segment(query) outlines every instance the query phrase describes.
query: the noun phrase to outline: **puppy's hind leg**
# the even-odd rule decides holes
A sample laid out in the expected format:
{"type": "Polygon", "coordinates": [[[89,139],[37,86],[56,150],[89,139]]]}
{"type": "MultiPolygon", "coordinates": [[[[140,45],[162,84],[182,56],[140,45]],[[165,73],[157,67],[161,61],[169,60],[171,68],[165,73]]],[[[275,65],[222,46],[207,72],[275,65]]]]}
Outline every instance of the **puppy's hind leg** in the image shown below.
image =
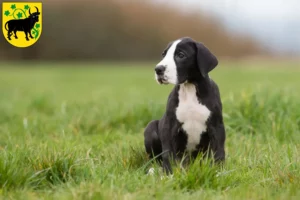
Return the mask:
{"type": "Polygon", "coordinates": [[[145,149],[150,158],[153,158],[157,156],[157,160],[161,160],[162,146],[161,142],[158,136],[158,120],[154,120],[150,122],[145,129],[144,134],[144,141],[145,149]]]}

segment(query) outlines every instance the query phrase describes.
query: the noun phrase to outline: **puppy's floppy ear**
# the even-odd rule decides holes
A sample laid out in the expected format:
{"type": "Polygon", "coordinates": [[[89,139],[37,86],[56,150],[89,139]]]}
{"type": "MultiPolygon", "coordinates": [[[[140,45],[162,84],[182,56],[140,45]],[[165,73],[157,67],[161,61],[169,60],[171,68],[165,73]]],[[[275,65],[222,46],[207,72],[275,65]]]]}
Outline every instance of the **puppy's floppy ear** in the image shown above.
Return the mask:
{"type": "Polygon", "coordinates": [[[201,74],[204,77],[206,77],[210,71],[211,71],[218,65],[218,61],[216,57],[204,44],[197,42],[196,41],[197,57],[197,64],[201,74]]]}

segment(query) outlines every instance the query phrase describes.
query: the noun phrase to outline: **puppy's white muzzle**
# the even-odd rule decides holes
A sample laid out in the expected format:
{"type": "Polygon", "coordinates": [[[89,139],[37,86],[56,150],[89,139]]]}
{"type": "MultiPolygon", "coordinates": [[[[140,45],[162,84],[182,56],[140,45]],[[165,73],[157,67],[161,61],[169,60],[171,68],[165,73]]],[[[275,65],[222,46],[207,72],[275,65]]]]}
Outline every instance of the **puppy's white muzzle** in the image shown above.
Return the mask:
{"type": "Polygon", "coordinates": [[[177,67],[174,58],[175,51],[178,44],[179,42],[180,44],[181,40],[177,40],[172,44],[164,58],[157,64],[157,68],[159,72],[161,72],[162,69],[163,71],[163,73],[159,73],[156,74],[156,80],[161,84],[166,84],[170,83],[173,84],[177,84],[178,80],[177,75],[177,67]]]}

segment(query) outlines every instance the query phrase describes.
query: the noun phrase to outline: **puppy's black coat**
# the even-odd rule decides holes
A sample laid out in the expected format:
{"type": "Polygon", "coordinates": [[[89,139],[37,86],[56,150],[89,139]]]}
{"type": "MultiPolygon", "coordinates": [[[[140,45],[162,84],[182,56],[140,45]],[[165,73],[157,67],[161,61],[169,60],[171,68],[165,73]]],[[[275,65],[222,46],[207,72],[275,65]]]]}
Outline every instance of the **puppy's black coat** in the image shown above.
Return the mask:
{"type": "Polygon", "coordinates": [[[169,44],[164,52],[162,61],[156,66],[155,71],[156,80],[161,84],[167,84],[171,83],[175,85],[168,98],[166,111],[161,119],[152,121],[146,127],[144,133],[144,142],[146,151],[151,158],[155,157],[162,162],[163,169],[167,174],[172,173],[170,159],[181,160],[186,151],[194,158],[201,152],[205,154],[213,151],[213,156],[216,162],[221,162],[225,160],[225,132],[222,114],[222,104],[218,87],[216,83],[207,74],[218,65],[218,61],[208,48],[190,38],[186,37],[175,41],[169,44]]]}

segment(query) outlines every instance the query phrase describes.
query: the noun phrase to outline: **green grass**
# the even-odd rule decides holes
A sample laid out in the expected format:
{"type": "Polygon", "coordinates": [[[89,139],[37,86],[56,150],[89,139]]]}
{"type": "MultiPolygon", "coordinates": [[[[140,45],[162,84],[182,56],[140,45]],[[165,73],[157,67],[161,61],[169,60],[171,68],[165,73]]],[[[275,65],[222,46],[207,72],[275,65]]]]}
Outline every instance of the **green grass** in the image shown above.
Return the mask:
{"type": "Polygon", "coordinates": [[[2,64],[0,70],[0,199],[173,199],[300,199],[300,103],[300,71],[296,63],[265,63],[259,67],[258,63],[223,63],[211,73],[211,77],[219,84],[222,97],[227,135],[226,145],[227,161],[223,169],[211,166],[205,161],[201,166],[198,160],[186,169],[174,168],[174,178],[161,180],[159,172],[151,177],[144,174],[150,166],[159,167],[153,163],[149,163],[144,153],[143,140],[143,128],[151,120],[160,118],[164,111],[167,95],[173,86],[159,86],[154,80],[152,64],[141,64],[144,68],[138,68],[139,65],[103,64],[106,68],[94,68],[88,66],[97,66],[101,64],[79,64],[85,68],[75,68],[72,64],[67,68],[60,68],[63,64],[48,68],[52,64],[42,64],[43,68],[27,68],[14,64],[2,64]]]}

